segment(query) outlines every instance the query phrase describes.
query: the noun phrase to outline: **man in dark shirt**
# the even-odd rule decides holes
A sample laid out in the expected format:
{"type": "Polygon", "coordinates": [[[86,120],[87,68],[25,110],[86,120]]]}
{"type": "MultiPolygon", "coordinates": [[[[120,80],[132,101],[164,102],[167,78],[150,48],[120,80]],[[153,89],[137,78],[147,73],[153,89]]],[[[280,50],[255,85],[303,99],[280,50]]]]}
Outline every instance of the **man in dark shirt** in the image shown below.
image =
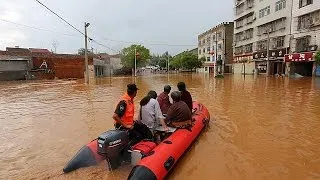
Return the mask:
{"type": "Polygon", "coordinates": [[[164,86],[164,92],[163,92],[158,96],[157,100],[160,106],[160,108],[162,112],[162,114],[167,114],[167,112],[170,106],[172,105],[169,98],[169,94],[171,90],[171,87],[169,85],[165,85],[167,86],[164,86]]]}
{"type": "Polygon", "coordinates": [[[171,98],[173,99],[174,103],[172,104],[168,110],[166,119],[169,126],[178,128],[182,128],[186,127],[191,126],[192,122],[192,115],[190,110],[188,106],[185,102],[181,100],[181,92],[177,91],[175,91],[171,93],[171,98]]]}
{"type": "Polygon", "coordinates": [[[192,112],[193,107],[193,103],[191,95],[186,89],[186,86],[184,82],[179,82],[177,85],[177,86],[179,90],[182,94],[181,95],[181,101],[184,101],[188,106],[191,112],[192,112]]]}

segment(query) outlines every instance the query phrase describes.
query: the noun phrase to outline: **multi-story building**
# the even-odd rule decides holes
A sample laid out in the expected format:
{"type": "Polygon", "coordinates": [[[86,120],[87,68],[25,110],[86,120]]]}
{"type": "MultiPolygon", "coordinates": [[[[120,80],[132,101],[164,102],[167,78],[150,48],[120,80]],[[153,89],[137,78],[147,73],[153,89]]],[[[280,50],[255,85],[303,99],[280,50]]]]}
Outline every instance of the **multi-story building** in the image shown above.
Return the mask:
{"type": "MultiPolygon", "coordinates": [[[[292,23],[291,27],[292,31],[291,42],[291,49],[289,54],[285,56],[285,58],[287,69],[287,73],[297,73],[304,76],[310,76],[315,73],[316,68],[314,63],[313,54],[319,49],[320,43],[320,0],[293,0],[292,19],[292,23]]],[[[317,68],[317,74],[319,74],[320,68],[317,68]]]]}
{"type": "Polygon", "coordinates": [[[205,57],[206,60],[203,66],[203,71],[208,73],[211,72],[215,72],[213,67],[216,67],[216,72],[226,73],[230,73],[232,68],[233,58],[233,50],[232,46],[233,40],[233,34],[234,26],[233,22],[224,22],[199,35],[198,38],[198,57],[200,58],[205,57]],[[218,68],[219,63],[221,68],[218,68]]]}
{"type": "Polygon", "coordinates": [[[240,73],[253,74],[254,72],[261,73],[267,73],[267,69],[269,70],[268,74],[282,74],[285,72],[284,55],[288,53],[290,44],[289,45],[291,30],[291,18],[292,0],[235,0],[234,41],[234,73],[240,73]],[[243,68],[243,62],[246,62],[246,68],[243,68]]]}

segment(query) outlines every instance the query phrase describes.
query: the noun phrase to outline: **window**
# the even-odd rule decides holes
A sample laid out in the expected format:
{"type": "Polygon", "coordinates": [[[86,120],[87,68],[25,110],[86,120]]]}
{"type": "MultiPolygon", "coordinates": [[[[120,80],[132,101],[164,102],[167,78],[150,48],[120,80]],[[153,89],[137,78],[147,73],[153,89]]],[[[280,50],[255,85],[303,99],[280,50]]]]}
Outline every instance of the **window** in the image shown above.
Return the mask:
{"type": "Polygon", "coordinates": [[[205,67],[205,71],[208,71],[208,67],[205,67]]]}
{"type": "Polygon", "coordinates": [[[210,36],[208,36],[207,39],[207,43],[210,43],[211,41],[210,36]]]}
{"type": "Polygon", "coordinates": [[[310,44],[310,42],[311,36],[306,36],[301,38],[300,38],[296,40],[296,52],[302,52],[307,51],[310,44]]]}
{"type": "Polygon", "coordinates": [[[211,36],[213,37],[213,41],[217,40],[216,39],[216,36],[215,35],[211,36]]]}
{"type": "Polygon", "coordinates": [[[299,8],[301,8],[307,6],[311,4],[313,4],[313,0],[299,0],[299,8]]]}
{"type": "Polygon", "coordinates": [[[268,49],[267,48],[267,40],[261,40],[263,41],[258,41],[257,44],[257,50],[259,51],[268,49]]]}
{"type": "Polygon", "coordinates": [[[220,40],[222,39],[222,32],[220,32],[217,34],[218,38],[217,36],[218,40],[220,40]]]}
{"type": "Polygon", "coordinates": [[[205,53],[205,47],[203,50],[203,53],[205,53]]]}
{"type": "Polygon", "coordinates": [[[206,41],[204,40],[206,39],[203,39],[203,43],[204,45],[206,41]]]}
{"type": "Polygon", "coordinates": [[[275,11],[278,11],[283,9],[286,8],[286,0],[280,0],[276,2],[275,11]]]}
{"type": "Polygon", "coordinates": [[[222,48],[222,44],[218,44],[218,50],[220,51],[222,48]]]}
{"type": "Polygon", "coordinates": [[[207,47],[207,52],[210,52],[210,47],[207,47]]]}
{"type": "Polygon", "coordinates": [[[210,57],[207,57],[207,61],[210,61],[210,57]]]}
{"type": "Polygon", "coordinates": [[[278,37],[274,40],[276,41],[275,47],[276,45],[276,48],[283,47],[284,46],[284,42],[285,36],[280,36],[282,37],[278,37]]]}
{"type": "Polygon", "coordinates": [[[245,53],[249,53],[253,52],[253,43],[246,45],[245,46],[245,53]]]}
{"type": "Polygon", "coordinates": [[[222,55],[218,55],[218,60],[222,60],[222,55]]]}
{"type": "Polygon", "coordinates": [[[309,29],[310,27],[311,22],[311,18],[310,14],[305,15],[301,16],[298,18],[298,30],[305,29],[309,29]]]}
{"type": "Polygon", "coordinates": [[[241,45],[240,47],[236,47],[235,50],[235,54],[242,54],[243,53],[243,49],[241,45]]]}
{"type": "Polygon", "coordinates": [[[241,19],[243,20],[236,21],[236,28],[239,28],[243,26],[243,21],[245,20],[241,19]]]}
{"type": "Polygon", "coordinates": [[[270,6],[268,6],[264,8],[259,11],[259,18],[261,18],[270,14],[270,6]]]}
{"type": "Polygon", "coordinates": [[[198,45],[201,46],[201,40],[199,40],[198,45]]]}

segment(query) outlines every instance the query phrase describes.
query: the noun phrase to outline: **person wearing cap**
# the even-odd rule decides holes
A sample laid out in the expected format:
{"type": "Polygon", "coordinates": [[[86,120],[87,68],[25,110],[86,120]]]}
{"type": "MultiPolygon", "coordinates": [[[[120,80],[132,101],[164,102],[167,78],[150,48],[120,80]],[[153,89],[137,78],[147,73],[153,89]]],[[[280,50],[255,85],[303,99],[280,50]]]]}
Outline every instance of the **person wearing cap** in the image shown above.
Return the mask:
{"type": "Polygon", "coordinates": [[[125,129],[130,130],[129,136],[132,138],[139,140],[140,139],[150,139],[154,138],[152,133],[147,126],[141,123],[137,122],[134,121],[134,110],[135,110],[133,101],[136,96],[138,88],[137,88],[135,84],[128,84],[127,87],[127,92],[122,96],[122,100],[119,102],[114,113],[113,118],[115,121],[115,128],[118,129],[125,129]]]}
{"type": "Polygon", "coordinates": [[[133,101],[136,96],[138,88],[137,88],[135,84],[128,84],[127,87],[127,91],[122,97],[122,99],[118,104],[114,113],[113,118],[115,121],[115,127],[118,128],[122,127],[128,129],[133,129],[134,119],[134,103],[133,101]]]}
{"type": "Polygon", "coordinates": [[[170,90],[171,92],[171,87],[169,85],[165,85],[167,86],[164,86],[164,92],[163,92],[158,96],[157,100],[160,106],[160,107],[162,114],[167,114],[167,112],[169,108],[172,104],[170,101],[169,96],[170,90]]]}
{"type": "Polygon", "coordinates": [[[177,85],[178,89],[181,93],[181,101],[184,101],[188,106],[191,112],[192,112],[193,107],[193,103],[191,95],[189,92],[189,91],[186,90],[186,86],[184,82],[179,82],[177,85]]]}
{"type": "Polygon", "coordinates": [[[168,126],[178,128],[187,128],[191,126],[192,126],[192,114],[188,106],[185,102],[181,100],[181,92],[177,91],[175,91],[171,93],[171,98],[173,99],[173,103],[168,110],[166,119],[168,126]]]}

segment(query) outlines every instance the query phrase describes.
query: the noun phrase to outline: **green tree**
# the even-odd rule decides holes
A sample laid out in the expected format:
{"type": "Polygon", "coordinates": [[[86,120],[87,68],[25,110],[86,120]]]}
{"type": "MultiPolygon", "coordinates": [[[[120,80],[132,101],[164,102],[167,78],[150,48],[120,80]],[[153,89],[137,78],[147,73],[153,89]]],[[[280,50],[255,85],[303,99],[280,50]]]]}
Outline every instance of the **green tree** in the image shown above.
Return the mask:
{"type": "MultiPolygon", "coordinates": [[[[80,48],[78,51],[78,55],[85,55],[85,48],[80,48]]],[[[88,55],[88,56],[92,56],[93,54],[93,52],[88,50],[87,49],[88,55]]]]}
{"type": "Polygon", "coordinates": [[[320,64],[320,51],[319,51],[317,52],[316,52],[315,56],[314,54],[315,62],[318,64],[320,64]]]}
{"type": "Polygon", "coordinates": [[[130,68],[134,68],[135,64],[134,62],[135,58],[135,50],[136,48],[137,56],[137,67],[141,67],[145,66],[150,58],[150,53],[149,49],[148,49],[143,46],[135,44],[123,49],[121,52],[121,62],[124,67],[130,68]]]}
{"type": "Polygon", "coordinates": [[[198,59],[198,57],[197,55],[192,53],[188,51],[186,51],[174,57],[171,63],[172,67],[177,68],[182,68],[188,70],[193,70],[193,69],[201,67],[205,59],[203,58],[198,59]]]}

